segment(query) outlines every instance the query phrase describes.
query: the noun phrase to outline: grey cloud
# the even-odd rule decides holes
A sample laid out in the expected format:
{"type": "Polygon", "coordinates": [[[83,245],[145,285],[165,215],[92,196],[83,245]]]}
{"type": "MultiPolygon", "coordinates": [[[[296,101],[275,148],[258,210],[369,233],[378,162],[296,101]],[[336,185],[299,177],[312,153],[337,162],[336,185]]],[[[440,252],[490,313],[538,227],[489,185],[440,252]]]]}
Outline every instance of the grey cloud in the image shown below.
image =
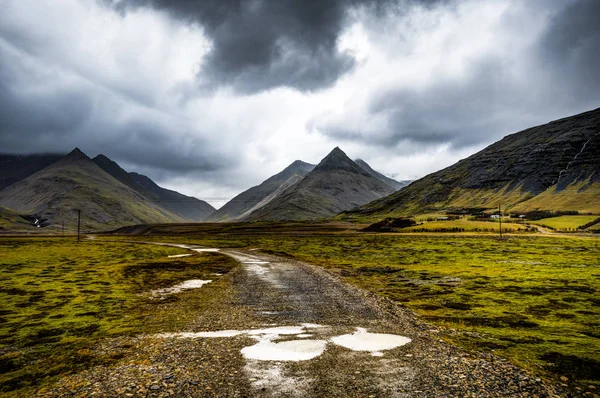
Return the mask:
{"type": "Polygon", "coordinates": [[[4,47],[0,46],[0,146],[5,151],[21,151],[29,147],[33,149],[40,146],[54,145],[65,137],[78,131],[91,116],[93,104],[91,100],[82,90],[69,87],[62,87],[58,90],[23,90],[27,86],[35,86],[36,81],[29,76],[22,76],[25,66],[18,57],[10,54],[4,47]],[[34,80],[23,84],[24,79],[34,80]]]}
{"type": "MultiPolygon", "coordinates": [[[[339,77],[352,69],[355,63],[352,55],[337,51],[337,41],[347,22],[348,10],[353,7],[368,7],[379,13],[389,5],[398,6],[408,1],[380,0],[279,0],[275,1],[259,0],[246,1],[240,0],[124,0],[116,6],[125,12],[130,7],[149,6],[166,11],[178,18],[191,23],[200,23],[204,28],[206,33],[213,41],[213,48],[204,61],[201,74],[206,88],[224,85],[231,86],[241,93],[253,93],[282,86],[292,87],[304,91],[318,90],[333,85],[339,77]]],[[[420,0],[422,4],[438,3],[432,0],[420,0]]]]}
{"type": "Polygon", "coordinates": [[[440,79],[430,86],[421,90],[401,88],[393,88],[374,94],[368,101],[367,118],[378,117],[386,121],[383,131],[370,132],[354,125],[339,124],[319,126],[318,121],[314,122],[316,127],[329,136],[345,140],[362,140],[365,144],[389,147],[401,147],[407,142],[423,147],[441,144],[451,144],[455,149],[491,141],[499,134],[510,133],[501,129],[507,127],[506,112],[499,119],[498,114],[517,106],[520,99],[516,94],[520,89],[510,79],[503,66],[503,61],[495,58],[481,60],[471,66],[468,80],[440,79]]]}
{"type": "Polygon", "coordinates": [[[566,7],[562,12],[555,16],[540,42],[540,58],[542,62],[542,67],[552,72],[556,77],[556,84],[563,86],[566,82],[571,88],[565,94],[572,95],[573,102],[584,99],[598,101],[600,90],[600,2],[596,0],[579,0],[566,7]]]}
{"type": "Polygon", "coordinates": [[[162,171],[163,176],[220,172],[236,166],[240,160],[237,156],[214,147],[207,139],[181,132],[191,128],[150,108],[143,108],[123,101],[121,96],[89,83],[61,82],[60,74],[49,76],[54,80],[49,85],[37,80],[32,77],[40,74],[39,70],[31,69],[31,62],[25,64],[20,56],[6,51],[5,47],[0,46],[0,147],[2,153],[41,153],[52,152],[65,153],[77,146],[91,156],[102,153],[114,159],[125,160],[133,165],[162,171]],[[138,109],[138,116],[132,116],[126,121],[117,120],[118,111],[124,108],[138,109]]]}
{"type": "MultiPolygon", "coordinates": [[[[557,9],[548,26],[528,54],[520,54],[516,57],[510,53],[493,56],[481,56],[469,64],[463,78],[438,76],[430,85],[420,89],[395,87],[373,94],[368,100],[365,127],[347,124],[343,121],[330,124],[315,119],[310,123],[328,137],[384,147],[396,147],[401,151],[407,142],[410,148],[446,144],[455,149],[488,143],[510,133],[541,123],[596,108],[600,105],[600,24],[596,23],[600,11],[600,2],[593,0],[578,0],[565,7],[563,2],[551,3],[557,9]],[[382,131],[373,132],[368,129],[370,118],[384,119],[386,123],[382,131]]],[[[548,7],[549,1],[530,4],[528,18],[535,18],[540,7],[548,7]]]]}

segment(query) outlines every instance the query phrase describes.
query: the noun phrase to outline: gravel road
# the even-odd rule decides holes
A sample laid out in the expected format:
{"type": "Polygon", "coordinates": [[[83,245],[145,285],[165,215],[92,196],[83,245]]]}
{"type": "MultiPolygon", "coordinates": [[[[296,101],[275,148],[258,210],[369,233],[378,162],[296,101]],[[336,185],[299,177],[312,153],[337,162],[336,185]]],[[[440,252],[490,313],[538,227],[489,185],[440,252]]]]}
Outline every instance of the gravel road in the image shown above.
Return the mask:
{"type": "MultiPolygon", "coordinates": [[[[567,396],[560,388],[535,378],[504,360],[488,354],[470,354],[442,340],[443,333],[421,320],[410,311],[389,301],[343,283],[335,276],[316,266],[255,251],[224,250],[219,251],[239,261],[243,266],[222,278],[228,278],[229,286],[212,314],[198,314],[198,319],[185,330],[156,335],[108,339],[97,349],[121,353],[122,359],[110,367],[101,366],[63,378],[49,388],[39,392],[40,396],[162,396],[305,397],[544,397],[567,396]]],[[[191,250],[200,249],[194,246],[176,245],[191,250]]]]}

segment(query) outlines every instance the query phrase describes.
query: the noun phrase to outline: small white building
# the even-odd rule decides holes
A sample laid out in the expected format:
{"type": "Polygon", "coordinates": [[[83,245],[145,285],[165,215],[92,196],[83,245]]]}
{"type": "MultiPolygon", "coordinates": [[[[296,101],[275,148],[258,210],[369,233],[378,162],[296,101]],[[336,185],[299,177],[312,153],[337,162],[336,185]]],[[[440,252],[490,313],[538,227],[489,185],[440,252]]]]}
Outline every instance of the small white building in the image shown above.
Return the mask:
{"type": "Polygon", "coordinates": [[[496,214],[494,214],[490,216],[490,218],[495,219],[499,219],[500,217],[500,215],[496,214]]]}

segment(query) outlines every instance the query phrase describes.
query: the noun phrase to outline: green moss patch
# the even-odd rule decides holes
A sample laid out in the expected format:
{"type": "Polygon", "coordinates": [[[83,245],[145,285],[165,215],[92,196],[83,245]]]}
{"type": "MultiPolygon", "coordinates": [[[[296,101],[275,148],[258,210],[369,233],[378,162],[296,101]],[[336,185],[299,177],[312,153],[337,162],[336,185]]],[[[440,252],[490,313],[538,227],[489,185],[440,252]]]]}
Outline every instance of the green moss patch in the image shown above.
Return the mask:
{"type": "MultiPolygon", "coordinates": [[[[195,314],[184,305],[173,306],[159,318],[151,315],[161,312],[169,303],[150,299],[144,292],[173,285],[188,279],[216,279],[213,273],[226,274],[237,264],[225,256],[213,253],[205,253],[183,258],[168,258],[168,255],[186,253],[182,248],[87,240],[79,243],[67,238],[6,238],[0,239],[0,299],[2,303],[0,329],[0,392],[19,396],[29,389],[51,380],[55,376],[103,363],[114,362],[120,358],[110,355],[92,354],[92,349],[101,338],[169,330],[187,325],[195,314]]],[[[216,281],[211,289],[218,289],[220,284],[216,281]]]]}

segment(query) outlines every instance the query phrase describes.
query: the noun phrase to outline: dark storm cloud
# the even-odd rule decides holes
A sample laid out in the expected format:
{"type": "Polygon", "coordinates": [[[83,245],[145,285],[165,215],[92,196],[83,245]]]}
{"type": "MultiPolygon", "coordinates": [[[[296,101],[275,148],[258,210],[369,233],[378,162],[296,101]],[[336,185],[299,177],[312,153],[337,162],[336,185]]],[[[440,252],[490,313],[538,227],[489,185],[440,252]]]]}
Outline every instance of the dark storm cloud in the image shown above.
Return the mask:
{"type": "MultiPolygon", "coordinates": [[[[205,87],[225,85],[234,87],[239,93],[253,93],[282,86],[292,87],[304,91],[310,91],[330,87],[341,76],[353,68],[356,60],[349,54],[339,52],[337,48],[338,39],[347,23],[348,11],[354,7],[367,7],[376,12],[382,12],[390,5],[398,6],[399,2],[391,0],[236,0],[125,0],[116,6],[127,12],[128,7],[149,6],[165,11],[182,20],[202,25],[208,37],[212,39],[213,48],[204,61],[201,73],[205,87]]],[[[428,4],[440,2],[432,0],[422,0],[418,3],[428,4]]]]}
{"type": "Polygon", "coordinates": [[[446,143],[455,149],[488,143],[509,134],[531,126],[599,107],[600,103],[600,25],[597,20],[600,13],[600,0],[578,0],[561,9],[564,3],[537,2],[527,9],[530,18],[535,18],[543,7],[552,6],[558,9],[548,25],[529,53],[514,56],[510,51],[497,55],[483,55],[466,65],[466,71],[461,77],[447,76],[442,73],[425,87],[417,89],[396,86],[373,94],[367,101],[366,122],[358,125],[337,121],[332,123],[313,121],[308,125],[333,138],[373,145],[402,148],[408,141],[419,149],[446,143]],[[374,132],[369,129],[371,119],[385,120],[383,130],[374,132]]]}
{"type": "Polygon", "coordinates": [[[28,56],[11,50],[0,41],[0,153],[66,153],[78,146],[90,156],[102,153],[116,160],[125,160],[131,164],[162,171],[162,175],[177,175],[210,172],[231,167],[237,163],[237,157],[227,155],[213,147],[202,137],[182,134],[180,130],[188,127],[171,120],[162,120],[150,109],[126,120],[115,120],[119,109],[133,105],[122,101],[120,96],[88,82],[61,82],[60,75],[44,73],[37,69],[31,69],[30,62],[23,62],[28,56]]]}
{"type": "Polygon", "coordinates": [[[552,20],[550,25],[540,43],[540,57],[543,63],[543,67],[549,70],[557,76],[556,84],[561,84],[564,79],[572,89],[567,93],[573,96],[575,101],[582,98],[599,100],[598,93],[600,93],[600,0],[581,0],[572,4],[552,20]]]}
{"type": "Polygon", "coordinates": [[[79,89],[63,87],[60,91],[24,90],[26,86],[36,83],[36,79],[27,74],[23,74],[26,67],[20,58],[8,52],[5,47],[0,47],[0,146],[3,152],[17,151],[21,152],[29,147],[33,150],[37,147],[58,142],[66,136],[76,133],[91,116],[92,108],[91,98],[79,89]],[[29,84],[22,84],[25,80],[30,80],[29,84]]]}

